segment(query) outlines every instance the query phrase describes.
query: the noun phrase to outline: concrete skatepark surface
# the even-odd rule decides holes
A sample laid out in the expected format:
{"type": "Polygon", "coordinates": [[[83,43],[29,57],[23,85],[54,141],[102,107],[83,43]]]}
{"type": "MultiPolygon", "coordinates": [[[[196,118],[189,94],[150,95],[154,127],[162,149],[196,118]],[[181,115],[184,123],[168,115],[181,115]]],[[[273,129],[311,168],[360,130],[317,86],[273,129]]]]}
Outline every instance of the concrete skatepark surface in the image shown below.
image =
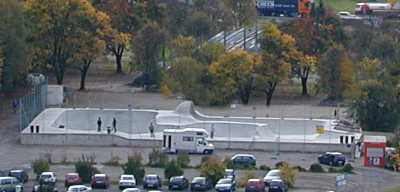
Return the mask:
{"type": "Polygon", "coordinates": [[[286,143],[296,143],[330,145],[340,144],[340,136],[354,137],[357,141],[362,134],[358,132],[351,132],[335,129],[332,124],[334,120],[328,119],[277,118],[230,117],[214,116],[209,116],[201,114],[194,109],[192,102],[186,101],[180,104],[174,111],[169,110],[119,109],[79,108],[51,108],[47,109],[37,116],[30,124],[40,127],[40,133],[30,133],[30,128],[28,127],[23,130],[21,134],[21,143],[26,144],[85,144],[82,140],[87,140],[88,145],[96,145],[97,140],[99,145],[106,145],[111,135],[107,135],[107,127],[112,127],[112,119],[117,118],[117,132],[112,134],[112,144],[117,145],[132,144],[133,140],[141,140],[143,145],[150,145],[159,144],[162,138],[162,131],[167,128],[205,128],[209,133],[214,129],[214,137],[208,140],[215,142],[225,142],[229,141],[229,148],[232,144],[231,142],[241,143],[245,142],[247,147],[252,144],[259,142],[286,143]],[[102,120],[102,128],[101,132],[97,132],[97,120],[100,116],[102,120]],[[151,122],[154,126],[155,130],[155,137],[151,137],[149,131],[149,126],[151,122]],[[317,132],[317,127],[322,127],[324,130],[322,134],[317,132]],[[99,136],[97,139],[89,138],[89,136],[99,136]],[[62,138],[68,136],[68,141],[62,138]],[[153,141],[146,144],[144,144],[145,141],[153,141]]]}

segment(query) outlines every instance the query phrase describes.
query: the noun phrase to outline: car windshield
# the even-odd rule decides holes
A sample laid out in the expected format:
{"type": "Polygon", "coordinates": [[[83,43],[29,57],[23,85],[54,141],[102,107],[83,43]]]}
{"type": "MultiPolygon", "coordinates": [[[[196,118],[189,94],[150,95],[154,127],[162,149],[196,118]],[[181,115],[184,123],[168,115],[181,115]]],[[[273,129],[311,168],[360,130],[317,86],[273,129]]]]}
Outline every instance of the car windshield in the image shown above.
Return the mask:
{"type": "Polygon", "coordinates": [[[157,180],[157,177],[155,176],[148,176],[147,175],[146,180],[150,181],[155,180],[157,180]]]}
{"type": "Polygon", "coordinates": [[[271,177],[280,176],[280,172],[278,171],[272,171],[268,173],[267,176],[273,176],[271,177]]]}
{"type": "Polygon", "coordinates": [[[124,176],[123,175],[122,180],[133,180],[133,177],[128,176],[124,176]]]}
{"type": "Polygon", "coordinates": [[[42,175],[41,174],[41,178],[51,178],[53,176],[46,174],[42,175]]]}
{"type": "Polygon", "coordinates": [[[105,179],[105,177],[103,176],[95,176],[95,180],[102,181],[106,180],[105,179]]]}
{"type": "Polygon", "coordinates": [[[172,179],[171,177],[171,182],[179,182],[183,180],[183,178],[179,177],[173,177],[172,179]]]}
{"type": "Polygon", "coordinates": [[[78,175],[70,174],[72,175],[66,175],[66,179],[73,179],[78,178],[78,175]]]}
{"type": "Polygon", "coordinates": [[[194,178],[193,181],[193,183],[205,183],[206,179],[205,181],[205,178],[197,177],[199,178],[194,178]]]}
{"type": "Polygon", "coordinates": [[[231,179],[222,179],[218,181],[218,184],[226,184],[231,183],[231,179]]]}

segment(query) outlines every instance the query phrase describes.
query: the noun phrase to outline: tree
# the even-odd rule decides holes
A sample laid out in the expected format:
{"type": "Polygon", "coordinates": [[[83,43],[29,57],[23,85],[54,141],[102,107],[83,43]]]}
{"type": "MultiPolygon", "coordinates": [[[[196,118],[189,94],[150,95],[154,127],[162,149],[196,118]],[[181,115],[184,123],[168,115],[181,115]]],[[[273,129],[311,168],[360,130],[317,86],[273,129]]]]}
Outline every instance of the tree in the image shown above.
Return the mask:
{"type": "Polygon", "coordinates": [[[298,173],[296,169],[291,167],[286,163],[279,167],[279,168],[281,172],[281,176],[283,181],[285,181],[285,182],[289,187],[293,187],[294,186],[297,174],[298,173]]]}
{"type": "Polygon", "coordinates": [[[124,165],[123,163],[122,168],[124,172],[124,174],[130,174],[134,175],[137,182],[140,183],[143,181],[143,178],[145,174],[144,164],[143,166],[142,161],[142,157],[140,153],[136,153],[132,156],[128,156],[128,160],[124,165]]]}
{"type": "Polygon", "coordinates": [[[385,81],[367,80],[362,83],[360,95],[354,100],[349,109],[353,112],[353,117],[358,121],[363,130],[374,131],[384,131],[391,132],[397,128],[400,122],[400,100],[396,95],[396,91],[389,81],[385,81]]]}
{"type": "Polygon", "coordinates": [[[23,74],[27,71],[27,64],[29,47],[26,41],[27,35],[29,31],[25,24],[28,22],[24,19],[23,10],[24,12],[23,5],[22,1],[8,0],[2,0],[0,3],[0,48],[1,54],[0,58],[1,62],[0,67],[0,90],[12,90],[14,87],[17,81],[21,79],[23,74]]]}
{"type": "Polygon", "coordinates": [[[48,161],[43,159],[38,159],[32,162],[33,173],[34,172],[36,174],[37,178],[39,177],[42,172],[45,172],[50,170],[50,166],[48,161]]]}
{"type": "Polygon", "coordinates": [[[184,172],[182,168],[175,160],[170,160],[166,165],[164,171],[165,178],[169,180],[171,177],[175,176],[179,176],[183,175],[184,172]]]}
{"type": "Polygon", "coordinates": [[[136,62],[140,67],[143,71],[145,78],[144,87],[145,85],[146,90],[150,90],[150,85],[158,84],[160,77],[160,70],[159,61],[162,49],[165,42],[166,35],[163,29],[156,23],[147,23],[144,27],[137,35],[134,39],[135,43],[133,47],[133,51],[135,55],[136,62]]]}
{"type": "Polygon", "coordinates": [[[316,67],[317,63],[317,58],[323,53],[325,45],[324,41],[319,35],[315,22],[314,18],[302,18],[294,22],[291,22],[287,24],[282,26],[282,30],[289,34],[296,39],[296,47],[298,51],[298,59],[292,62],[291,61],[292,66],[291,68],[294,75],[298,77],[301,81],[302,87],[302,95],[307,97],[308,93],[308,80],[311,73],[315,72],[316,67]]]}
{"type": "Polygon", "coordinates": [[[266,99],[266,105],[269,106],[271,102],[273,94],[275,90],[278,83],[287,78],[290,72],[291,66],[290,62],[297,60],[298,53],[295,47],[295,42],[294,38],[286,34],[281,32],[276,25],[271,23],[267,23],[264,27],[263,34],[261,40],[261,54],[262,60],[260,65],[257,65],[256,70],[257,77],[262,84],[266,99]]]}
{"type": "Polygon", "coordinates": [[[354,67],[352,62],[347,52],[343,46],[339,45],[335,45],[329,49],[322,57],[318,68],[319,82],[322,89],[327,95],[327,99],[331,101],[340,100],[344,98],[345,94],[351,92],[354,88],[354,84],[353,80],[354,76],[354,67]]]}
{"type": "Polygon", "coordinates": [[[206,42],[199,48],[195,50],[194,58],[201,63],[202,63],[208,66],[218,59],[219,57],[225,53],[225,49],[223,45],[224,44],[216,43],[206,42]]]}
{"type": "Polygon", "coordinates": [[[217,61],[210,65],[209,69],[212,75],[215,76],[217,83],[220,87],[218,88],[226,90],[225,94],[221,96],[228,100],[237,92],[243,104],[248,104],[251,93],[253,86],[254,76],[256,65],[260,63],[260,59],[256,56],[242,50],[235,50],[227,53],[220,57],[217,61]]]}
{"type": "Polygon", "coordinates": [[[82,158],[78,160],[79,161],[75,163],[75,169],[76,173],[78,173],[81,178],[83,183],[89,183],[91,180],[93,175],[97,173],[99,173],[99,172],[93,165],[96,163],[89,158],[90,157],[85,157],[83,154],[82,157],[82,158]]]}
{"type": "Polygon", "coordinates": [[[232,15],[235,25],[236,28],[252,24],[255,20],[257,11],[255,10],[256,8],[256,2],[253,0],[223,0],[223,1],[225,5],[230,11],[232,15]]]}
{"type": "Polygon", "coordinates": [[[199,11],[195,11],[189,15],[189,17],[186,23],[186,27],[187,33],[188,35],[193,36],[197,38],[202,42],[208,40],[208,39],[212,33],[212,22],[210,17],[207,13],[199,11]]]}
{"type": "Polygon", "coordinates": [[[121,74],[122,70],[122,59],[124,52],[133,36],[134,32],[138,31],[141,27],[143,22],[144,22],[140,11],[136,11],[141,9],[140,4],[133,4],[133,1],[121,0],[108,0],[104,1],[98,0],[93,3],[95,6],[110,16],[111,24],[113,29],[112,33],[108,34],[107,39],[107,49],[115,56],[116,66],[116,72],[121,74]]]}
{"type": "Polygon", "coordinates": [[[95,12],[96,16],[94,18],[98,19],[95,21],[88,22],[88,25],[84,26],[88,29],[81,35],[81,40],[75,45],[79,51],[75,52],[73,55],[73,62],[78,70],[81,72],[80,90],[85,90],[85,82],[88,70],[90,66],[94,61],[98,55],[102,53],[107,43],[103,40],[106,34],[110,33],[112,29],[111,29],[109,17],[102,12],[97,11],[95,12]]]}
{"type": "Polygon", "coordinates": [[[31,22],[36,24],[33,29],[32,36],[31,38],[34,43],[36,58],[45,64],[51,66],[54,72],[58,84],[62,84],[64,79],[64,75],[67,65],[69,65],[74,53],[78,52],[77,46],[77,42],[81,42],[87,36],[83,35],[87,32],[89,26],[93,26],[93,22],[100,22],[100,19],[105,19],[96,17],[100,15],[95,13],[98,11],[93,7],[89,1],[85,0],[26,0],[25,4],[27,16],[31,21],[31,22]]]}
{"type": "Polygon", "coordinates": [[[219,179],[223,178],[225,171],[225,167],[222,161],[219,160],[211,157],[212,158],[208,158],[205,162],[202,163],[200,170],[200,175],[207,178],[211,179],[213,185],[216,184],[219,179]]]}
{"type": "Polygon", "coordinates": [[[163,153],[159,150],[155,148],[154,147],[151,153],[149,153],[149,160],[148,165],[152,167],[165,167],[168,162],[168,156],[164,153],[163,153]]]}
{"type": "Polygon", "coordinates": [[[179,36],[172,40],[171,45],[172,53],[174,58],[185,57],[192,57],[195,49],[195,42],[194,38],[190,36],[186,37],[182,36],[179,35],[179,36]]]}

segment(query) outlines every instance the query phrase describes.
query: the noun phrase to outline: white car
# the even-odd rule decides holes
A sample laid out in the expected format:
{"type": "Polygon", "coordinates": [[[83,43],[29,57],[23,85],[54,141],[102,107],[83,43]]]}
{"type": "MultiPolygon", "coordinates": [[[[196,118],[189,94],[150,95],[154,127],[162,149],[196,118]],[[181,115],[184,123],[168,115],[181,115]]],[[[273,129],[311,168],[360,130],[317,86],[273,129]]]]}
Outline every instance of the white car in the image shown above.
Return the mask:
{"type": "Polygon", "coordinates": [[[123,189],[136,187],[136,180],[134,176],[135,175],[121,175],[119,182],[119,186],[120,190],[124,190],[123,189]]]}
{"type": "Polygon", "coordinates": [[[277,169],[272,169],[274,170],[271,170],[265,175],[264,180],[263,178],[265,185],[266,183],[266,187],[267,185],[268,187],[270,182],[271,184],[272,180],[280,180],[281,178],[281,171],[277,169]]]}
{"type": "Polygon", "coordinates": [[[67,192],[88,192],[92,191],[92,188],[82,185],[74,185],[69,187],[67,192]]]}
{"type": "Polygon", "coordinates": [[[362,17],[360,17],[356,15],[349,13],[351,12],[342,11],[340,12],[338,12],[337,15],[340,19],[355,20],[362,20],[362,17]]]}
{"type": "Polygon", "coordinates": [[[123,192],[140,192],[140,189],[138,188],[127,188],[122,191],[123,192]]]}
{"type": "Polygon", "coordinates": [[[56,175],[52,172],[42,172],[39,178],[40,183],[56,183],[57,181],[56,175]]]}

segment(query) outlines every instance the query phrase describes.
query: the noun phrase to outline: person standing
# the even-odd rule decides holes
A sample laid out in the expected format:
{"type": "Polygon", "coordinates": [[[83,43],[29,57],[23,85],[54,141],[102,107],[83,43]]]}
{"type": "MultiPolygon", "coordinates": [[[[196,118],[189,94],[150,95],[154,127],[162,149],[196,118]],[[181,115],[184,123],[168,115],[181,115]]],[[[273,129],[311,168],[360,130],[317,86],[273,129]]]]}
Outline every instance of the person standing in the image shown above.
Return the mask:
{"type": "Polygon", "coordinates": [[[214,124],[211,125],[211,129],[210,136],[212,140],[214,137],[215,128],[214,130],[214,124]]]}
{"type": "Polygon", "coordinates": [[[100,132],[101,132],[101,128],[102,122],[101,117],[98,117],[97,123],[98,127],[97,131],[100,132]]]}
{"type": "Polygon", "coordinates": [[[15,113],[17,113],[18,105],[18,101],[19,100],[15,99],[12,101],[12,106],[14,114],[15,113]]]}
{"type": "Polygon", "coordinates": [[[117,131],[116,124],[117,124],[116,119],[114,116],[112,123],[114,133],[118,132],[117,131]]]}
{"type": "Polygon", "coordinates": [[[149,129],[150,133],[150,137],[155,137],[154,132],[154,127],[152,123],[150,123],[149,129]]]}

